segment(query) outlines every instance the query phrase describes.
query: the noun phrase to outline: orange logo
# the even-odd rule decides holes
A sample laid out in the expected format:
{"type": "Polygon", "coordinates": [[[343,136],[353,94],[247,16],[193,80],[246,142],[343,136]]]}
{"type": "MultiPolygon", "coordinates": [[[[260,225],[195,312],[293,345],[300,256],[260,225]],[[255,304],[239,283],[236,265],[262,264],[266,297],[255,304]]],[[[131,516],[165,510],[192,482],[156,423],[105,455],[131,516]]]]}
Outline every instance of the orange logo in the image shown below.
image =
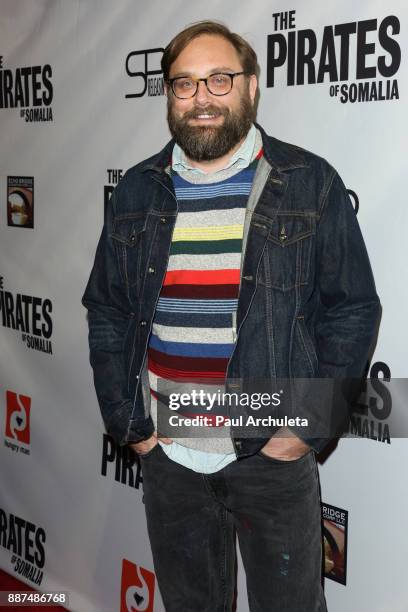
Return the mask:
{"type": "Polygon", "coordinates": [[[155,575],[156,574],[123,558],[122,567],[121,594],[121,603],[120,612],[153,612],[154,601],[155,575]]]}
{"type": "Polygon", "coordinates": [[[5,433],[6,437],[14,439],[21,443],[29,445],[30,441],[30,418],[31,398],[27,396],[21,395],[11,391],[6,391],[6,402],[7,406],[6,413],[6,428],[5,433]]]}

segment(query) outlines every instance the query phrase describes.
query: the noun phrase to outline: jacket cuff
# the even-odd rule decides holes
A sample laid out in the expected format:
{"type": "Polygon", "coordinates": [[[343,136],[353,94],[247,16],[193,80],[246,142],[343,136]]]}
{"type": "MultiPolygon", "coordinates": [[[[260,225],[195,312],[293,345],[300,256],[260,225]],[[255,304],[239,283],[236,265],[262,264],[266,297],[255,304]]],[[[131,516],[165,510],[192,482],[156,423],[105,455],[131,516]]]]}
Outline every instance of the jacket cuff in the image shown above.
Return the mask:
{"type": "Polygon", "coordinates": [[[116,410],[109,421],[105,423],[106,432],[110,435],[119,446],[124,446],[129,443],[142,441],[149,438],[155,430],[153,422],[150,416],[147,418],[141,417],[143,418],[130,419],[130,415],[131,405],[125,404],[120,410],[116,410]]]}
{"type": "Polygon", "coordinates": [[[123,444],[136,443],[143,441],[151,437],[155,430],[154,424],[150,415],[147,419],[143,419],[139,418],[130,420],[125,438],[123,444]]]}

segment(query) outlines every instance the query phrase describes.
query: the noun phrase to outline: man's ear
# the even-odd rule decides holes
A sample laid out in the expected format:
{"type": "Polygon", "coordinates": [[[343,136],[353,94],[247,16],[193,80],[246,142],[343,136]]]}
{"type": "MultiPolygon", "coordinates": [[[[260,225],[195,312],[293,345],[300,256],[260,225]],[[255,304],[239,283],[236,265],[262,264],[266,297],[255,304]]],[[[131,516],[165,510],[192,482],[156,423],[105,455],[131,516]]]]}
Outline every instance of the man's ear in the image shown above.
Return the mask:
{"type": "Polygon", "coordinates": [[[249,80],[249,90],[251,101],[254,103],[258,86],[258,81],[256,75],[252,74],[254,75],[250,75],[249,80]]]}

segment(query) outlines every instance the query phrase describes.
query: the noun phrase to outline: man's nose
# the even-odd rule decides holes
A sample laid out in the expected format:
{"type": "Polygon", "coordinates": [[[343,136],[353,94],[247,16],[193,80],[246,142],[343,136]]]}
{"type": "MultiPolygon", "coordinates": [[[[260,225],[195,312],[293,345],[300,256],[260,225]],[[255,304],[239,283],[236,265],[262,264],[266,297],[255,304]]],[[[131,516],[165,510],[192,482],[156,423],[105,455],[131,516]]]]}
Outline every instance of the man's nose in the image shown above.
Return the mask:
{"type": "Polygon", "coordinates": [[[197,92],[195,97],[196,99],[196,103],[200,104],[204,104],[208,102],[211,98],[211,94],[210,94],[204,81],[199,81],[198,84],[197,92]]]}

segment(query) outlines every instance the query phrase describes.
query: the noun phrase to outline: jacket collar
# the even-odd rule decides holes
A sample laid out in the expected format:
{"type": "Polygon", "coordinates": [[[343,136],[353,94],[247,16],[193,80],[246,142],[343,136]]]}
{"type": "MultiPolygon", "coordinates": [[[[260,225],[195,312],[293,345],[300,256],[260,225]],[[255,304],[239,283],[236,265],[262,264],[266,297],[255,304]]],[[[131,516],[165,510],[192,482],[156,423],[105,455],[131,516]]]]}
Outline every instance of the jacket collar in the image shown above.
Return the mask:
{"type": "MultiPolygon", "coordinates": [[[[261,132],[263,144],[264,156],[270,165],[278,171],[285,171],[292,170],[296,168],[308,167],[306,156],[304,150],[293,145],[286,143],[268,135],[260,125],[256,123],[254,124],[261,132]]],[[[141,172],[152,171],[162,174],[171,163],[171,158],[173,149],[175,142],[172,138],[158,154],[142,163],[141,172]]]]}
{"type": "Polygon", "coordinates": [[[264,156],[271,166],[277,170],[283,172],[288,170],[292,170],[297,168],[308,167],[308,162],[304,150],[291,144],[286,143],[266,134],[261,125],[254,123],[261,133],[263,142],[264,156]]]}

